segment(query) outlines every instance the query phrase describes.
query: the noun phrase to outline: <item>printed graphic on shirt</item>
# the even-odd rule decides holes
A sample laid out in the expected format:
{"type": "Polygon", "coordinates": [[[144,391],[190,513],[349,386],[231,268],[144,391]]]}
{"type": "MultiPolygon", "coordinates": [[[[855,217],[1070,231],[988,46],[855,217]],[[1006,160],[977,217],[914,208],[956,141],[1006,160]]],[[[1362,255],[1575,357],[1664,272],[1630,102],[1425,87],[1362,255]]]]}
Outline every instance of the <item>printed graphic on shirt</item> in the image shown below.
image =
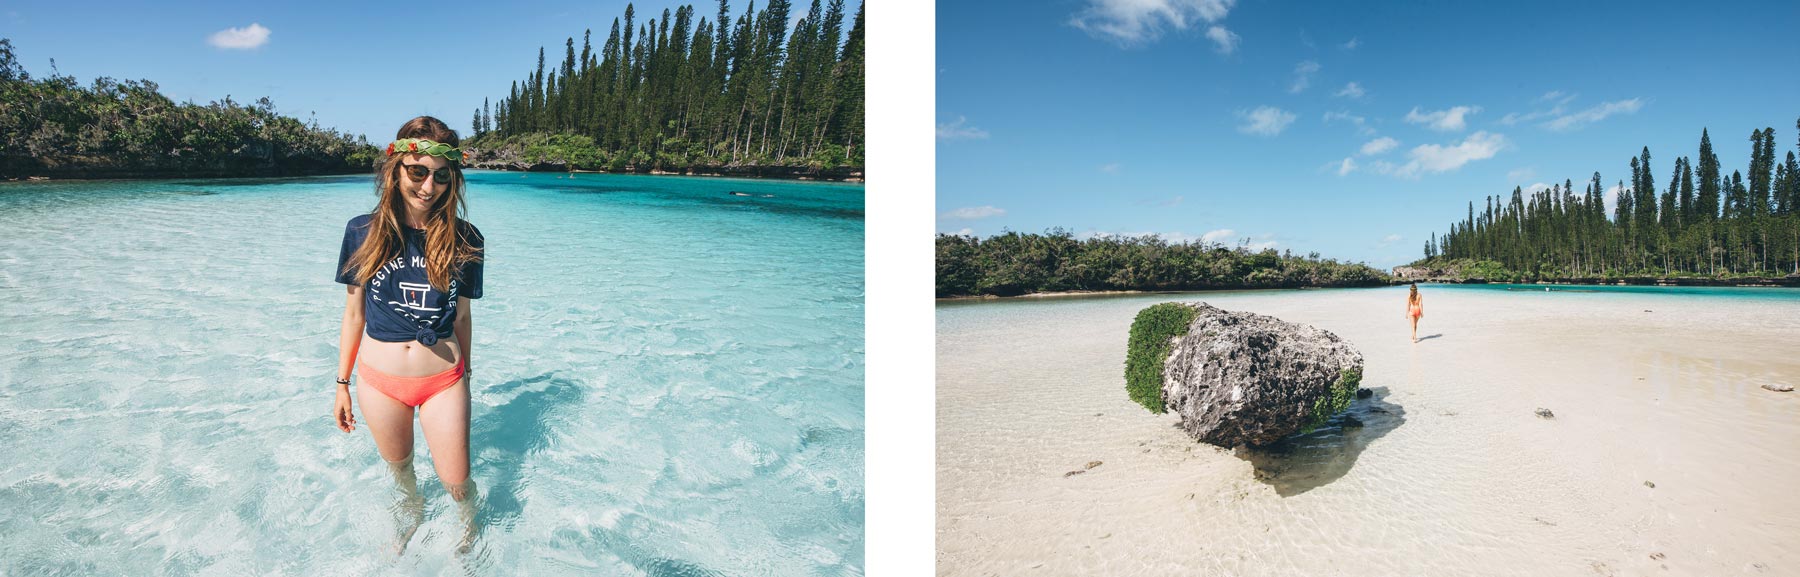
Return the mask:
{"type": "Polygon", "coordinates": [[[436,313],[447,309],[453,314],[460,284],[452,278],[443,307],[432,307],[439,299],[432,298],[432,287],[427,283],[402,281],[398,279],[399,272],[410,268],[422,272],[425,268],[424,258],[420,256],[405,257],[401,256],[384,263],[370,283],[370,298],[387,304],[395,312],[419,324],[426,325],[433,323],[444,317],[439,314],[421,315],[425,313],[436,313]],[[399,294],[395,295],[393,290],[384,291],[382,286],[394,275],[394,288],[398,289],[399,294]],[[402,299],[383,301],[382,297],[402,299]]]}
{"type": "Polygon", "coordinates": [[[419,283],[398,282],[398,286],[402,291],[404,301],[399,303],[390,302],[390,304],[398,304],[415,310],[426,311],[438,311],[440,308],[432,308],[424,306],[425,298],[431,290],[431,285],[419,283]]]}

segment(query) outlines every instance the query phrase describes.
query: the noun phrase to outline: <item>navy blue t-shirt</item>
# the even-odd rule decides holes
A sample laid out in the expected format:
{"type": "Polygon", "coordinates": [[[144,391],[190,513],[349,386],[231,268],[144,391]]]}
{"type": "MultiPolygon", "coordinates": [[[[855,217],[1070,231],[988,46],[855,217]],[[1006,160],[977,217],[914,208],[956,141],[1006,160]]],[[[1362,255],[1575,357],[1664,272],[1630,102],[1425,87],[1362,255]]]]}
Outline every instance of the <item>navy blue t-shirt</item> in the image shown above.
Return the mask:
{"type": "MultiPolygon", "coordinates": [[[[400,342],[416,340],[427,346],[434,345],[439,338],[449,338],[453,333],[458,296],[478,300],[482,295],[483,262],[472,262],[461,267],[461,278],[451,278],[447,291],[440,291],[430,285],[423,249],[425,241],[425,231],[408,227],[402,224],[403,249],[401,254],[385,263],[363,286],[365,290],[364,313],[367,335],[382,342],[400,342]]],[[[354,271],[344,271],[345,265],[368,236],[372,215],[364,214],[351,219],[346,226],[338,266],[337,282],[355,286],[354,271]]],[[[459,219],[462,236],[478,250],[484,248],[484,239],[476,226],[459,219]]]]}

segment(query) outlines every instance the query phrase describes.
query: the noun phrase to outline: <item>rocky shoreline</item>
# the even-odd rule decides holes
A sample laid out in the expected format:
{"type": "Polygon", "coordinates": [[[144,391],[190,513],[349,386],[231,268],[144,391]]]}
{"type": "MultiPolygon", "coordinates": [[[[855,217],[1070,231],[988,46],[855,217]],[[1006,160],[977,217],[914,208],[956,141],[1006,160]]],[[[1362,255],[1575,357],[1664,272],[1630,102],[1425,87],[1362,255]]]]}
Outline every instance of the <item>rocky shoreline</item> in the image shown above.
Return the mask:
{"type": "Polygon", "coordinates": [[[1406,283],[1391,281],[1387,283],[1373,284],[1358,284],[1338,286],[1225,286],[1194,289],[1164,290],[1051,291],[1005,296],[987,294],[977,295],[961,295],[942,297],[937,297],[937,301],[947,301],[1009,299],[1069,298],[1084,297],[1159,294],[1175,294],[1222,291],[1272,290],[1312,290],[1350,288],[1367,288],[1406,283]]]}
{"type": "Polygon", "coordinates": [[[216,178],[273,178],[319,176],[368,175],[368,170],[334,170],[300,171],[261,170],[245,171],[219,170],[153,170],[84,168],[66,170],[40,171],[18,176],[9,175],[0,177],[0,181],[15,182],[82,180],[165,179],[216,178]]]}
{"type": "Polygon", "coordinates": [[[677,170],[667,170],[651,167],[626,166],[622,171],[577,167],[565,162],[550,161],[496,160],[477,159],[469,164],[467,168],[517,172],[543,172],[703,176],[833,181],[857,183],[864,181],[863,166],[849,166],[826,169],[801,166],[724,165],[716,166],[695,166],[677,170]]]}

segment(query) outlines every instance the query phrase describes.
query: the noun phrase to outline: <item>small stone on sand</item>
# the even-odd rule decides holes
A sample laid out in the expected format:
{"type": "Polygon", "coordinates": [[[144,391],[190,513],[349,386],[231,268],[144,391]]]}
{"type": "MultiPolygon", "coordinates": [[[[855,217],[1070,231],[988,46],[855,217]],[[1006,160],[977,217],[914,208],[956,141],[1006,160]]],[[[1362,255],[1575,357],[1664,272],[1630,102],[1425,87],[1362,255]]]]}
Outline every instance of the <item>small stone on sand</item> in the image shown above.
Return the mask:
{"type": "Polygon", "coordinates": [[[1539,408],[1535,410],[1535,414],[1541,418],[1548,419],[1554,418],[1555,416],[1551,410],[1543,408],[1539,408]]]}

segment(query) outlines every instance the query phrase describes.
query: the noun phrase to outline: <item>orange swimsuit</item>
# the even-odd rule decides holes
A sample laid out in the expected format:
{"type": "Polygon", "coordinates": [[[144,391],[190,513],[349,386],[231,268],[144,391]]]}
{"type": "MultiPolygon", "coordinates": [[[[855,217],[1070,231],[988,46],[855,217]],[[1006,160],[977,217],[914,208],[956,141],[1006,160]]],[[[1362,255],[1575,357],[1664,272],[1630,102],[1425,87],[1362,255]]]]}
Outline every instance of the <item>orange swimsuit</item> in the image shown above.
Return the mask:
{"type": "Polygon", "coordinates": [[[406,377],[387,375],[361,363],[360,358],[357,363],[357,371],[364,383],[372,386],[378,391],[409,406],[416,407],[421,405],[432,397],[458,383],[464,372],[464,362],[460,360],[457,366],[434,375],[415,377],[406,377]]]}

